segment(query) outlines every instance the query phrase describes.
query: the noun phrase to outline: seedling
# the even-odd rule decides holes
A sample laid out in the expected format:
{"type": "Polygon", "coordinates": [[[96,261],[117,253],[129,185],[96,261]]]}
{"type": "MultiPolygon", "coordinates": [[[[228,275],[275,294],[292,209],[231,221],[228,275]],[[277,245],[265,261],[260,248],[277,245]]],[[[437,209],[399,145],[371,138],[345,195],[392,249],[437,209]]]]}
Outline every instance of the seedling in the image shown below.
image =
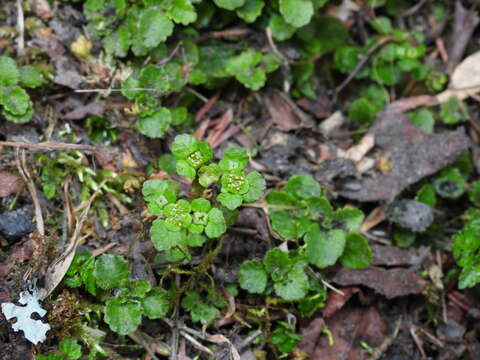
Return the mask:
{"type": "Polygon", "coordinates": [[[261,174],[255,171],[246,173],[244,169],[249,159],[246,149],[236,147],[228,149],[219,163],[213,162],[213,151],[208,143],[196,140],[193,136],[184,134],[176,137],[172,144],[172,154],[176,160],[176,169],[177,173],[192,180],[192,193],[188,199],[180,199],[180,186],[174,180],[149,180],[144,183],[142,190],[149,212],[158,218],[154,220],[150,233],[152,242],[158,251],[172,251],[179,248],[183,253],[188,253],[188,247],[204,245],[205,236],[210,239],[218,238],[224,234],[227,228],[224,211],[234,210],[243,204],[255,201],[262,197],[266,184],[261,174]],[[218,184],[221,189],[218,193],[213,189],[213,184],[218,184]],[[212,194],[207,198],[201,196],[206,193],[212,194]]]}
{"type": "Polygon", "coordinates": [[[270,214],[271,228],[285,241],[291,242],[294,249],[288,252],[276,247],[268,252],[263,261],[251,260],[244,262],[239,271],[239,281],[242,288],[252,293],[269,293],[269,286],[273,286],[275,293],[283,299],[289,301],[304,300],[312,286],[305,271],[309,263],[321,269],[333,265],[339,260],[344,267],[355,269],[366,267],[372,260],[371,251],[365,238],[357,233],[363,221],[363,215],[361,211],[351,208],[346,208],[334,210],[321,187],[310,175],[291,176],[282,191],[271,191],[266,198],[270,214]]]}
{"type": "Polygon", "coordinates": [[[18,67],[14,60],[6,56],[0,56],[0,105],[2,105],[2,115],[9,121],[20,124],[26,123],[31,120],[33,113],[33,104],[24,88],[34,88],[43,84],[44,80],[42,74],[33,67],[29,66],[18,67]]]}

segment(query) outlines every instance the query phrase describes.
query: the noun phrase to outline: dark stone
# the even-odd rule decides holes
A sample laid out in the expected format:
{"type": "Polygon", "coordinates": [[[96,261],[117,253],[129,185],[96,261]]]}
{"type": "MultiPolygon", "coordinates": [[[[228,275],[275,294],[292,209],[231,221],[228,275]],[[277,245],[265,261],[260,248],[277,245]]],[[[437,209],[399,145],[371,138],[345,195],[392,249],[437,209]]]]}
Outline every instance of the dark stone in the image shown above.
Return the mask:
{"type": "Polygon", "coordinates": [[[3,237],[9,241],[14,241],[19,239],[28,234],[34,230],[34,225],[31,214],[24,208],[6,212],[0,214],[0,233],[3,237]]]}

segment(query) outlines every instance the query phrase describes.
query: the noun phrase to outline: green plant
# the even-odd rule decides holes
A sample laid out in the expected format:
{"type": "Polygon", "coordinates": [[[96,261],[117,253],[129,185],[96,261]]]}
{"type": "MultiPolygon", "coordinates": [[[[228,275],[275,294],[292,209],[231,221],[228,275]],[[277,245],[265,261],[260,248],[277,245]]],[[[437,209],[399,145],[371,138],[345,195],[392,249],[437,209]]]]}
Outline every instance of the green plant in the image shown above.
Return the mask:
{"type": "Polygon", "coordinates": [[[453,254],[458,264],[462,269],[459,278],[459,288],[462,289],[475,286],[480,280],[480,213],[478,209],[470,209],[467,213],[468,220],[464,226],[463,229],[453,236],[453,254]]]}
{"type": "MultiPolygon", "coordinates": [[[[224,29],[236,23],[248,23],[261,30],[270,29],[275,40],[284,41],[298,33],[307,47],[310,34],[315,38],[316,45],[306,51],[312,54],[332,47],[324,45],[335,39],[346,39],[347,31],[341,22],[329,17],[315,18],[314,12],[324,6],[327,0],[282,0],[274,3],[261,0],[217,0],[213,1],[183,0],[170,0],[161,2],[128,0],[87,0],[84,5],[84,12],[88,22],[86,32],[87,38],[100,39],[103,44],[103,52],[98,55],[99,61],[114,66],[124,68],[122,87],[124,96],[135,103],[134,112],[138,117],[137,128],[142,134],[154,138],[162,138],[171,127],[178,128],[191,123],[192,118],[185,110],[192,100],[189,86],[202,86],[210,89],[224,86],[233,77],[249,89],[256,91],[266,85],[267,75],[278,69],[283,60],[278,52],[265,51],[265,46],[260,50],[258,44],[247,41],[232,43],[215,38],[197,41],[205,28],[224,29]],[[131,54],[136,55],[133,62],[122,64],[131,54]],[[309,31],[301,31],[304,26],[316,23],[309,31]],[[169,95],[177,94],[175,101],[169,101],[169,95]],[[331,26],[332,21],[337,25],[331,26]]],[[[298,87],[312,95],[313,91],[306,82],[298,87]]]]}
{"type": "Polygon", "coordinates": [[[283,353],[287,354],[291,352],[295,347],[302,337],[301,335],[295,333],[295,329],[293,325],[283,321],[278,321],[277,323],[279,326],[272,332],[271,336],[271,340],[274,345],[276,345],[279,350],[283,353]]]}
{"type": "Polygon", "coordinates": [[[80,344],[75,339],[71,338],[65,338],[60,342],[59,346],[59,350],[60,354],[56,353],[50,353],[47,355],[36,355],[35,360],[75,360],[79,359],[82,355],[82,349],[80,344]]]}
{"type": "Polygon", "coordinates": [[[363,212],[353,208],[333,209],[319,183],[310,176],[304,175],[297,175],[290,178],[282,191],[273,190],[266,197],[272,229],[285,241],[291,242],[294,250],[286,251],[276,248],[268,251],[263,260],[251,260],[244,262],[239,271],[239,281],[242,288],[252,293],[268,293],[271,286],[277,295],[286,301],[301,300],[306,296],[313,285],[304,271],[309,263],[321,269],[333,265],[339,260],[344,267],[355,269],[366,267],[372,260],[371,251],[365,238],[357,233],[363,220],[363,212]]]}
{"type": "Polygon", "coordinates": [[[5,56],[0,56],[0,104],[3,107],[2,112],[3,116],[9,121],[20,124],[26,123],[31,120],[33,113],[33,104],[28,94],[23,88],[34,88],[43,84],[44,80],[41,73],[31,66],[23,66],[20,69],[12,58],[5,56]]]}
{"type": "Polygon", "coordinates": [[[225,211],[236,209],[245,202],[253,202],[262,197],[266,184],[261,174],[255,171],[246,173],[244,169],[249,159],[246,149],[236,147],[228,149],[218,163],[213,162],[213,151],[208,143],[196,140],[193,136],[184,134],[176,137],[172,144],[172,154],[176,160],[176,169],[177,173],[188,178],[192,179],[192,192],[189,199],[179,199],[180,193],[180,186],[173,180],[147,180],[143,185],[142,192],[150,213],[158,217],[153,222],[150,232],[152,242],[158,251],[170,251],[174,249],[181,250],[184,254],[188,253],[188,246],[202,246],[205,241],[205,236],[210,239],[219,237],[225,233],[226,229],[225,211]],[[213,184],[220,184],[220,190],[217,194],[213,188],[213,184]],[[209,198],[204,197],[206,193],[210,193],[209,198]]]}
{"type": "Polygon", "coordinates": [[[171,297],[167,291],[159,287],[154,287],[146,280],[129,280],[130,272],[130,265],[123,257],[113,254],[105,254],[97,259],[93,258],[89,253],[83,252],[76,255],[66,275],[65,284],[70,287],[84,286],[89,293],[105,301],[104,311],[104,320],[114,332],[124,335],[135,331],[142,321],[142,316],[155,319],[165,316],[168,311],[171,297]]]}
{"type": "Polygon", "coordinates": [[[372,37],[364,47],[357,47],[348,45],[337,49],[334,58],[334,67],[343,73],[349,73],[353,71],[363,56],[368,53],[371,48],[382,42],[386,42],[386,35],[390,41],[371,57],[371,66],[364,67],[356,76],[356,79],[369,78],[383,85],[394,85],[399,83],[401,79],[402,73],[411,73],[414,79],[418,81],[422,81],[426,79],[430,70],[423,65],[418,59],[424,55],[426,48],[425,44],[421,44],[424,40],[420,34],[415,32],[412,34],[406,31],[393,28],[389,18],[381,16],[373,19],[368,23],[379,35],[372,37]]]}

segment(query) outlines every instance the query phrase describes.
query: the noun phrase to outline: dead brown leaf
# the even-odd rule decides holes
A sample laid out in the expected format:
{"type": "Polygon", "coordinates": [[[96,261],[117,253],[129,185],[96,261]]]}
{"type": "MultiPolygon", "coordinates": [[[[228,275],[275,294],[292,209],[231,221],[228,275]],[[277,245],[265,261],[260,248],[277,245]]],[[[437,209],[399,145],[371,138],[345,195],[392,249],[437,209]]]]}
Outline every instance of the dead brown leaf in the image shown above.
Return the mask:
{"type": "Polygon", "coordinates": [[[403,249],[396,246],[391,246],[375,245],[370,245],[373,252],[374,259],[371,265],[382,266],[409,266],[419,264],[423,258],[426,248],[422,247],[418,249],[414,248],[403,249]]]}
{"type": "Polygon", "coordinates": [[[413,272],[406,269],[399,268],[391,269],[386,269],[378,267],[371,267],[361,270],[356,270],[342,269],[335,274],[332,281],[342,286],[362,285],[373,289],[378,293],[383,295],[389,299],[414,294],[420,294],[426,286],[427,282],[413,272]]]}
{"type": "Polygon", "coordinates": [[[282,131],[288,131],[303,128],[312,128],[314,123],[312,118],[301,110],[285,93],[279,91],[275,91],[264,97],[265,104],[270,114],[272,122],[282,131]]]}
{"type": "Polygon", "coordinates": [[[350,199],[361,201],[373,201],[392,200],[407,187],[425,177],[431,175],[452,163],[461,154],[469,147],[470,141],[463,128],[448,133],[434,134],[427,134],[411,122],[405,115],[386,110],[382,112],[368,133],[375,137],[375,143],[379,149],[379,156],[388,155],[393,168],[386,174],[377,173],[372,176],[366,175],[352,187],[351,181],[340,190],[340,194],[350,199]]]}
{"type": "Polygon", "coordinates": [[[62,117],[63,119],[70,120],[78,120],[83,119],[89,116],[96,116],[101,117],[106,110],[107,110],[107,106],[106,102],[102,101],[93,101],[93,102],[77,107],[73,110],[62,117]]]}
{"type": "Polygon", "coordinates": [[[307,327],[301,328],[301,332],[304,336],[298,346],[299,349],[309,355],[311,359],[320,360],[336,360],[340,359],[351,360],[362,360],[366,358],[366,354],[360,345],[361,341],[368,343],[373,348],[380,346],[387,335],[387,324],[380,314],[374,307],[366,308],[357,308],[345,307],[330,318],[326,320],[322,318],[318,318],[312,321],[307,327]],[[327,337],[321,332],[327,326],[333,336],[333,344],[328,344],[327,337]]]}
{"type": "Polygon", "coordinates": [[[0,197],[5,197],[18,192],[21,189],[22,185],[22,180],[20,176],[12,174],[8,172],[0,171],[0,197]]]}
{"type": "Polygon", "coordinates": [[[341,288],[342,293],[334,291],[330,292],[328,300],[325,306],[322,310],[322,315],[326,318],[330,317],[344,306],[352,296],[361,290],[357,287],[350,287],[346,288],[341,288]]]}

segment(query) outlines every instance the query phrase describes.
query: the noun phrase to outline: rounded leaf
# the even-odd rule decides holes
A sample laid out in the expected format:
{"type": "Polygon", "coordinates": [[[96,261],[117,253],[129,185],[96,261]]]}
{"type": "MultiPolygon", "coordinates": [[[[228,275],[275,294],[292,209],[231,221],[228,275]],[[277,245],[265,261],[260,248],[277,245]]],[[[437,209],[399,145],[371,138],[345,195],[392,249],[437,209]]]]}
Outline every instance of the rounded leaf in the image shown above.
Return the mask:
{"type": "Polygon", "coordinates": [[[305,251],[308,261],[320,268],[324,268],[335,264],[344,251],[346,240],[346,234],[344,231],[335,229],[328,232],[321,232],[318,226],[313,226],[305,235],[306,250],[305,251]]]}
{"type": "Polygon", "coordinates": [[[243,199],[241,195],[226,193],[222,193],[217,196],[217,200],[224,206],[230,210],[234,210],[240,206],[242,205],[243,199]]]}
{"type": "Polygon", "coordinates": [[[285,275],[289,272],[292,266],[292,262],[289,257],[288,253],[278,248],[275,248],[268,251],[265,256],[263,260],[264,265],[266,270],[272,279],[274,281],[278,281],[283,279],[285,275]]]}
{"type": "Polygon", "coordinates": [[[266,288],[268,277],[265,268],[261,262],[257,260],[252,260],[248,261],[245,261],[239,269],[238,278],[241,288],[251,293],[263,293],[266,288]]]}
{"type": "Polygon", "coordinates": [[[301,199],[305,199],[311,196],[322,196],[322,190],[320,185],[312,176],[308,175],[293,175],[288,181],[283,190],[301,199]]]}
{"type": "MultiPolygon", "coordinates": [[[[243,6],[246,0],[219,0],[214,0],[214,2],[218,7],[229,10],[233,10],[242,6],[243,6]]],[[[251,1],[249,0],[247,0],[247,1],[251,1]]]]}
{"type": "Polygon", "coordinates": [[[10,86],[15,85],[19,82],[20,74],[18,68],[15,61],[11,58],[6,56],[0,56],[0,86],[10,86]]]}
{"type": "Polygon", "coordinates": [[[119,298],[115,298],[107,301],[106,303],[104,320],[109,326],[111,330],[121,335],[126,335],[136,330],[141,323],[142,315],[142,308],[138,302],[119,298]]]}
{"type": "Polygon", "coordinates": [[[208,214],[208,222],[205,228],[205,234],[210,238],[216,238],[222,235],[226,232],[226,225],[224,216],[221,210],[217,208],[212,208],[208,214]]]}
{"type": "Polygon", "coordinates": [[[313,5],[311,0],[279,0],[280,11],[284,18],[286,22],[297,28],[309,24],[310,20],[314,13],[313,5]]]}
{"type": "Polygon", "coordinates": [[[142,11],[139,20],[139,35],[144,46],[148,48],[152,48],[155,47],[166,40],[173,32],[173,23],[163,12],[152,7],[153,8],[148,8],[142,11]]]}
{"type": "Polygon", "coordinates": [[[308,277],[305,273],[303,269],[298,267],[294,267],[287,273],[285,279],[281,281],[274,283],[274,287],[276,294],[285,300],[290,301],[294,301],[299,300],[305,297],[307,293],[309,288],[308,277]]]}
{"type": "Polygon", "coordinates": [[[194,136],[186,134],[177,135],[174,140],[172,144],[172,153],[176,158],[181,159],[185,159],[192,153],[197,149],[197,140],[194,136]]]}
{"type": "Polygon", "coordinates": [[[266,187],[266,181],[260,173],[256,171],[253,171],[247,174],[246,179],[249,185],[248,191],[243,196],[243,200],[248,203],[258,200],[263,197],[266,187]]]}
{"type": "Polygon", "coordinates": [[[124,258],[118,255],[114,254],[105,254],[98,258],[95,264],[94,275],[96,280],[96,284],[103,289],[111,289],[118,286],[122,280],[126,279],[130,275],[129,264],[124,258]]]}
{"type": "Polygon", "coordinates": [[[176,166],[177,173],[182,176],[189,178],[195,178],[196,174],[196,172],[195,168],[190,165],[186,160],[181,159],[177,161],[176,166]]]}
{"type": "Polygon", "coordinates": [[[31,66],[25,66],[20,69],[20,82],[24,87],[33,88],[37,87],[43,84],[44,80],[44,79],[41,73],[33,67],[31,66]]]}
{"type": "Polygon", "coordinates": [[[172,121],[172,117],[169,109],[165,108],[160,108],[151,113],[149,112],[148,114],[141,117],[138,122],[139,131],[143,134],[151,138],[161,138],[168,130],[172,121]]]}
{"type": "Polygon", "coordinates": [[[206,188],[218,181],[222,173],[222,171],[218,164],[212,163],[211,164],[204,166],[200,168],[198,173],[199,175],[199,184],[206,188]]]}
{"type": "Polygon", "coordinates": [[[211,204],[209,200],[202,198],[199,198],[192,200],[191,207],[193,211],[198,212],[208,212],[211,208],[211,204]]]}
{"type": "Polygon", "coordinates": [[[297,239],[299,236],[296,222],[294,217],[290,216],[292,215],[285,211],[275,211],[270,214],[270,220],[272,225],[272,229],[279,235],[284,239],[289,240],[297,239]]]}
{"type": "Polygon", "coordinates": [[[372,252],[365,237],[361,235],[356,233],[352,233],[347,236],[345,249],[340,259],[342,266],[346,268],[353,269],[361,269],[366,267],[370,264],[373,259],[372,252]]]}
{"type": "Polygon", "coordinates": [[[184,244],[186,238],[186,234],[183,230],[179,231],[170,231],[167,227],[165,221],[161,219],[157,219],[153,221],[152,226],[150,230],[151,240],[155,248],[159,251],[164,251],[172,248],[176,246],[180,246],[184,244]]]}
{"type": "Polygon", "coordinates": [[[169,293],[165,290],[161,288],[156,288],[151,291],[141,300],[141,304],[143,309],[144,314],[150,319],[155,319],[160,318],[166,315],[168,311],[169,307],[170,301],[169,293]]]}
{"type": "Polygon", "coordinates": [[[222,158],[219,163],[220,168],[224,171],[229,171],[242,170],[249,161],[249,157],[247,152],[244,148],[238,147],[231,147],[225,151],[222,158]]]}

